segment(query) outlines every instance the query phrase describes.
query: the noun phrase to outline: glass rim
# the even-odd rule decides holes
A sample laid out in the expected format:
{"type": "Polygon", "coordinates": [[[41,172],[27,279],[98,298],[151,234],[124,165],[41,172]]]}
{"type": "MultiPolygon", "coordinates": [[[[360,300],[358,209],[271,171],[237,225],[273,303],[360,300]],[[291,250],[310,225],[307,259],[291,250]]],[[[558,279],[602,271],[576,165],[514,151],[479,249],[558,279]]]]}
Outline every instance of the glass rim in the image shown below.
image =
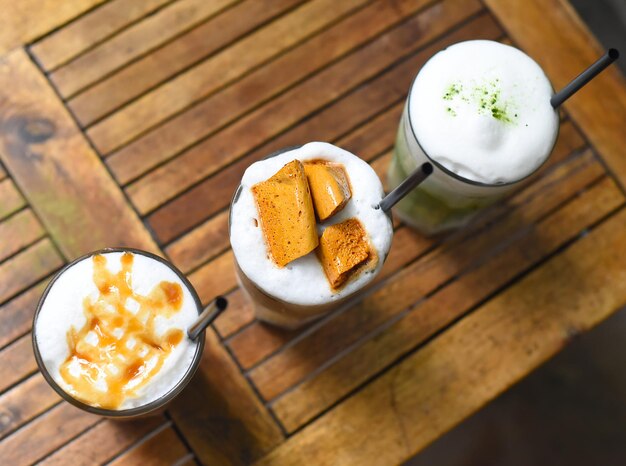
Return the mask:
{"type": "MultiPolygon", "coordinates": [[[[560,117],[558,122],[556,135],[549,152],[540,165],[537,166],[534,170],[523,177],[515,180],[504,183],[486,183],[470,179],[456,173],[446,167],[431,157],[423,147],[420,142],[411,119],[411,111],[410,113],[412,91],[420,74],[429,62],[438,54],[448,49],[449,47],[460,43],[473,41],[468,40],[454,43],[439,50],[426,60],[413,79],[407,95],[406,104],[406,113],[410,130],[413,137],[419,148],[430,162],[447,175],[463,183],[479,187],[493,188],[510,186],[521,182],[529,178],[539,171],[546,163],[555,147],[560,133],[560,117]]],[[[475,40],[495,42],[501,45],[514,48],[525,54],[534,61],[530,56],[520,49],[500,42],[487,39],[475,39],[475,40]]],[[[554,94],[554,87],[544,70],[544,74],[550,85],[554,94]]],[[[540,68],[543,72],[543,68],[537,64],[540,68]]]]}
{"type": "Polygon", "coordinates": [[[144,405],[120,410],[95,407],[79,400],[68,393],[55,381],[46,367],[40,354],[36,336],[36,329],[37,319],[49,292],[56,281],[65,272],[79,262],[99,254],[122,252],[129,252],[147,257],[158,261],[170,268],[181,280],[188,289],[194,301],[199,315],[203,309],[202,304],[195,290],[189,281],[179,269],[166,259],[150,252],[134,248],[117,247],[115,248],[103,248],[83,255],[68,263],[59,270],[47,285],[38,302],[33,318],[31,337],[34,356],[40,371],[46,381],[63,399],[81,410],[97,415],[114,418],[126,418],[144,415],[163,407],[182,392],[197,371],[205,345],[206,336],[204,331],[198,338],[196,348],[192,361],[185,373],[171,389],[158,398],[144,405]]]}

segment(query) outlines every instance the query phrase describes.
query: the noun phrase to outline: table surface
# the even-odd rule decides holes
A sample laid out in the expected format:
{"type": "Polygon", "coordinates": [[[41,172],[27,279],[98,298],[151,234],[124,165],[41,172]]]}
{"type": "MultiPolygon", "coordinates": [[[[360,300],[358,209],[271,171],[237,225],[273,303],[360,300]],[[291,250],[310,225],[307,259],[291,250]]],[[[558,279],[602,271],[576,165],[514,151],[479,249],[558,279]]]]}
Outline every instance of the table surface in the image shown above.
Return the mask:
{"type": "Polygon", "coordinates": [[[412,78],[428,57],[451,42],[479,38],[498,40],[524,49],[541,64],[558,89],[601,54],[598,44],[565,0],[310,0],[77,0],[66,2],[0,0],[5,24],[0,30],[0,457],[4,463],[88,464],[110,462],[117,464],[396,464],[409,458],[546,361],[580,333],[589,329],[626,304],[626,153],[626,95],[623,77],[613,67],[565,105],[558,144],[547,166],[472,227],[437,240],[424,238],[397,222],[392,251],[371,292],[358,304],[299,331],[284,331],[258,323],[236,284],[227,235],[227,204],[246,166],[276,149],[312,140],[329,140],[365,158],[382,177],[389,160],[401,109],[412,78]],[[207,345],[198,375],[167,412],[141,421],[117,422],[88,415],[63,402],[38,373],[31,349],[30,324],[38,298],[53,273],[76,256],[106,246],[133,246],[164,255],[186,273],[205,303],[217,294],[227,294],[232,306],[207,333],[207,345]]]}

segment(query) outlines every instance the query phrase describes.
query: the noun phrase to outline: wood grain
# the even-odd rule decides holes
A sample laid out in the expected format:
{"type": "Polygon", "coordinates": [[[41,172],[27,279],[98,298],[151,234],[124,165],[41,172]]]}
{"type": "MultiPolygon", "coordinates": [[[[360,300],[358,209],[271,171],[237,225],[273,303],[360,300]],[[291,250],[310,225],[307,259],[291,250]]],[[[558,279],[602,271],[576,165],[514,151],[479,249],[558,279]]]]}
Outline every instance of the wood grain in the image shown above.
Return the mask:
{"type": "Polygon", "coordinates": [[[17,382],[35,372],[37,367],[32,350],[32,343],[30,333],[19,339],[9,346],[0,351],[0,394],[17,382]]]}
{"type": "Polygon", "coordinates": [[[333,24],[321,32],[262,66],[252,71],[240,80],[199,102],[187,110],[160,125],[113,154],[107,161],[118,180],[124,185],[143,174],[158,164],[172,157],[260,104],[337,59],[356,47],[367,42],[386,29],[406,18],[426,4],[425,0],[403,0],[399,2],[386,0],[372,3],[333,24]]]}
{"type": "Polygon", "coordinates": [[[164,119],[184,109],[198,99],[203,97],[223,86],[252,68],[268,60],[339,18],[366,1],[364,0],[347,0],[337,3],[330,0],[315,0],[300,7],[250,35],[228,48],[138,99],[115,114],[103,120],[89,129],[87,133],[100,153],[106,154],[116,149],[164,119]]]}
{"type": "Polygon", "coordinates": [[[60,447],[73,438],[99,421],[98,417],[80,410],[67,403],[61,403],[5,439],[0,444],[0,456],[6,464],[13,465],[31,464],[60,447]]]}
{"type": "Polygon", "coordinates": [[[4,346],[30,330],[37,303],[44,290],[49,280],[46,278],[29,289],[6,303],[0,306],[0,347],[4,346]]]}
{"type": "Polygon", "coordinates": [[[157,246],[108,173],[100,160],[90,147],[55,93],[23,50],[16,50],[0,61],[0,157],[26,195],[28,201],[66,258],[72,258],[99,248],[115,246],[134,246],[158,253],[157,246]]]}
{"type": "Polygon", "coordinates": [[[397,274],[381,289],[350,310],[327,322],[321,327],[252,370],[249,375],[264,398],[270,400],[298,382],[336,355],[372,332],[385,322],[397,316],[401,311],[419,300],[429,296],[434,290],[495,254],[533,223],[541,218],[602,174],[601,166],[584,160],[572,168],[575,176],[569,188],[563,183],[551,189],[550,178],[541,180],[546,188],[538,198],[532,194],[526,202],[524,194],[509,204],[508,215],[479,232],[468,232],[432,251],[397,274]],[[519,209],[514,208],[516,202],[523,202],[519,209]]]}
{"type": "Polygon", "coordinates": [[[19,1],[1,0],[0,7],[2,14],[0,21],[0,55],[31,41],[60,26],[75,17],[87,11],[91,8],[103,2],[105,0],[78,0],[70,2],[60,2],[53,0],[23,0],[19,1]]]}
{"type": "Polygon", "coordinates": [[[26,209],[19,212],[0,224],[0,262],[30,244],[41,238],[46,233],[30,209],[26,209]]]}
{"type": "Polygon", "coordinates": [[[423,448],[555,354],[576,334],[591,328],[626,303],[626,270],[622,267],[626,257],[626,211],[622,210],[589,234],[467,317],[419,351],[408,357],[346,401],[277,448],[257,464],[261,465],[298,464],[303,457],[318,465],[347,462],[354,464],[388,464],[399,463],[423,448]]]}
{"type": "Polygon", "coordinates": [[[397,323],[363,343],[344,357],[280,398],[271,406],[288,431],[293,431],[333,404],[425,340],[468,311],[506,283],[572,239],[587,227],[597,221],[623,203],[623,197],[610,178],[604,178],[601,182],[570,202],[553,215],[541,221],[492,259],[431,296],[427,301],[420,303],[397,323]]]}
{"type": "Polygon", "coordinates": [[[92,428],[86,431],[70,443],[56,451],[38,464],[49,466],[64,466],[70,464],[74,466],[87,466],[106,463],[150,433],[163,427],[167,421],[163,416],[151,416],[147,418],[122,422],[110,420],[102,420],[92,428]]]}
{"type": "Polygon", "coordinates": [[[132,449],[110,463],[111,466],[133,466],[139,464],[147,466],[168,466],[176,463],[187,455],[188,451],[172,427],[167,427],[140,445],[132,449]]]}
{"type": "Polygon", "coordinates": [[[131,2],[123,0],[112,0],[90,11],[74,21],[66,25],[61,29],[53,32],[31,46],[30,50],[44,69],[51,71],[92,47],[132,23],[151,13],[172,0],[147,0],[131,2]]]}
{"type": "Polygon", "coordinates": [[[209,20],[147,55],[133,62],[77,95],[67,103],[82,126],[87,126],[190,66],[231,43],[260,25],[302,2],[302,0],[248,0],[235,5],[221,14],[209,20]]]}
{"type": "Polygon", "coordinates": [[[225,338],[231,335],[253,321],[255,317],[253,308],[249,300],[240,288],[238,288],[226,296],[229,303],[229,312],[222,313],[215,322],[214,327],[221,337],[225,338]]]}
{"type": "MultiPolygon", "coordinates": [[[[221,168],[226,161],[239,160],[186,192],[149,216],[149,221],[161,241],[168,241],[213,213],[214,207],[227,205],[244,171],[249,165],[276,150],[313,139],[333,140],[348,132],[385,108],[376,108],[375,103],[387,98],[387,106],[397,102],[405,95],[404,81],[410,82],[417,68],[433,53],[448,43],[478,35],[482,37],[498,36],[499,29],[488,17],[479,17],[401,63],[388,72],[352,93],[346,98],[326,108],[290,131],[268,141],[271,136],[295,123],[328,100],[341,95],[341,89],[347,90],[362,79],[348,72],[345,59],[238,121],[213,137],[206,140],[181,156],[164,165],[128,187],[127,191],[137,206],[153,207],[181,190],[192,181],[221,168]],[[181,181],[174,171],[187,174],[195,168],[193,178],[181,181]],[[328,73],[342,75],[341,83],[330,85],[333,81],[328,73]],[[357,105],[361,112],[349,111],[350,104],[357,105]],[[216,202],[207,203],[199,200],[209,197],[216,202]],[[181,207],[187,213],[181,216],[181,207]]],[[[410,48],[450,25],[453,19],[442,14],[443,7],[438,4],[429,14],[437,19],[419,40],[407,40],[406,46],[410,48]]],[[[370,60],[364,56],[365,47],[358,50],[359,56],[351,55],[351,66],[358,68],[366,65],[358,60],[370,60]]],[[[401,32],[415,39],[416,29],[409,23],[402,24],[401,32]]],[[[391,42],[380,39],[369,46],[392,47],[391,42]]],[[[427,13],[417,16],[426,23],[427,13]]],[[[369,67],[381,65],[377,59],[369,67]]],[[[425,29],[423,24],[417,30],[425,29]]]]}
{"type": "Polygon", "coordinates": [[[225,249],[229,247],[228,236],[228,222],[229,212],[224,210],[176,241],[166,247],[165,251],[171,259],[182,271],[187,272],[196,266],[205,262],[225,249]]]}
{"type": "Polygon", "coordinates": [[[8,434],[26,423],[37,415],[44,412],[54,405],[60,402],[61,399],[48,384],[39,372],[26,380],[19,385],[0,396],[0,438],[4,437],[8,434]]]}
{"type": "Polygon", "coordinates": [[[3,302],[30,286],[59,268],[64,262],[48,238],[44,238],[11,258],[0,265],[0,302],[3,302]]]}
{"type": "MultiPolygon", "coordinates": [[[[520,0],[507,1],[488,0],[484,1],[497,18],[506,25],[507,31],[513,40],[538,61],[549,77],[556,89],[560,89],[599,57],[604,52],[593,36],[568,3],[561,0],[534,0],[530,1],[520,0]]],[[[626,142],[626,81],[617,67],[613,66],[602,73],[564,104],[565,108],[582,129],[584,134],[607,162],[611,170],[617,177],[622,186],[626,186],[626,160],[623,155],[626,142]]]]}
{"type": "Polygon", "coordinates": [[[17,190],[15,185],[11,179],[8,178],[0,182],[0,220],[15,212],[26,205],[26,203],[22,196],[17,190]]]}
{"type": "Polygon", "coordinates": [[[49,77],[63,97],[68,97],[72,95],[106,75],[114,71],[133,59],[138,57],[215,14],[233,2],[235,0],[179,0],[168,5],[152,15],[126,29],[105,42],[95,47],[53,72],[49,77]]]}
{"type": "Polygon", "coordinates": [[[241,377],[238,367],[226,353],[215,333],[210,328],[207,332],[207,342],[198,373],[179,398],[175,399],[170,410],[174,421],[184,434],[186,439],[203,464],[212,465],[239,465],[249,464],[277,446],[283,439],[282,432],[271,419],[248,384],[241,377]]]}
{"type": "Polygon", "coordinates": [[[198,269],[188,276],[190,281],[196,290],[202,302],[207,303],[218,295],[225,294],[237,285],[232,251],[230,250],[219,256],[208,264],[198,269]]]}

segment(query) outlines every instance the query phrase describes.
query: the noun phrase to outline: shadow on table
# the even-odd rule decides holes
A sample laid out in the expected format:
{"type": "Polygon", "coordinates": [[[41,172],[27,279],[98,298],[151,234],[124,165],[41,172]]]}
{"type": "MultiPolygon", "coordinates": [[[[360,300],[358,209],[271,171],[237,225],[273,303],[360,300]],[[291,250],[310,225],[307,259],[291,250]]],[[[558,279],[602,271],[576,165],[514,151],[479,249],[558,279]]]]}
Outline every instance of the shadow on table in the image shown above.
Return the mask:
{"type": "Polygon", "coordinates": [[[455,466],[491,465],[506,466],[565,464],[572,466],[597,464],[608,465],[623,464],[626,453],[626,354],[626,310],[622,310],[590,333],[584,335],[543,367],[409,461],[404,466],[440,465],[455,466]]]}

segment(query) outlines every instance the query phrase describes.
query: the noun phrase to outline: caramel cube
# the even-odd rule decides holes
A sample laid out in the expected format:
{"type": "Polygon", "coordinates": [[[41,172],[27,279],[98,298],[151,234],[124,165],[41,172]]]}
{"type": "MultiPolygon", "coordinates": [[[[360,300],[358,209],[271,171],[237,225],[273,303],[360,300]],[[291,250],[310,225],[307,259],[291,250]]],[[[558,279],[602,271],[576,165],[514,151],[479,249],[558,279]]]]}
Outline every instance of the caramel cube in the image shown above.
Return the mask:
{"type": "Polygon", "coordinates": [[[351,192],[349,182],[345,170],[341,165],[320,161],[314,161],[303,164],[311,191],[314,207],[319,221],[322,222],[329,218],[341,210],[351,198],[351,192]]]}
{"type": "Polygon", "coordinates": [[[262,229],[271,257],[278,266],[283,267],[292,261],[307,254],[316,248],[319,240],[317,235],[315,217],[309,188],[302,163],[298,160],[294,160],[286,165],[270,178],[253,186],[252,191],[257,205],[262,229]]]}
{"type": "Polygon", "coordinates": [[[367,261],[371,253],[365,230],[357,219],[351,218],[341,223],[329,226],[322,233],[317,254],[331,287],[337,289],[346,282],[351,275],[363,264],[367,261]]]}

